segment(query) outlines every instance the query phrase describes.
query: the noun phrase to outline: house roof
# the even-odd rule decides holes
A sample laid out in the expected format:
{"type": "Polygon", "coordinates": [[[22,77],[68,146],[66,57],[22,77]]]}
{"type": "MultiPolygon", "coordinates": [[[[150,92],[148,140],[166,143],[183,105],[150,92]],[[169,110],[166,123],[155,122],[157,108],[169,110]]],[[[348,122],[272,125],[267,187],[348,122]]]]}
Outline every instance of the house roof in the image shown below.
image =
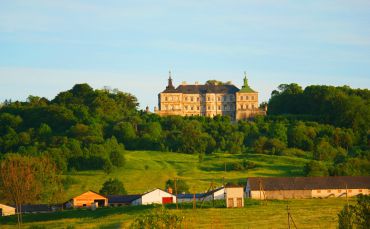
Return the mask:
{"type": "Polygon", "coordinates": [[[354,177],[348,176],[338,176],[334,177],[255,177],[247,178],[247,184],[249,184],[251,190],[258,190],[263,189],[264,191],[271,190],[302,190],[325,189],[344,189],[346,188],[351,189],[370,188],[370,176],[358,176],[354,177]]]}
{"type": "Polygon", "coordinates": [[[36,204],[32,205],[22,205],[21,208],[21,212],[24,213],[41,212],[47,212],[52,211],[52,206],[45,204],[36,204]]]}
{"type": "Polygon", "coordinates": [[[81,196],[89,192],[91,192],[95,194],[104,198],[108,198],[106,196],[91,190],[89,190],[79,195],[72,198],[71,199],[71,200],[81,196]]]}
{"type": "Polygon", "coordinates": [[[136,194],[138,195],[107,195],[108,201],[108,203],[130,203],[135,200],[141,197],[143,195],[136,194]]]}
{"type": "Polygon", "coordinates": [[[152,192],[156,190],[160,190],[174,196],[176,196],[172,193],[170,193],[164,190],[159,188],[154,188],[156,189],[153,189],[144,193],[140,195],[140,197],[152,192]]]}

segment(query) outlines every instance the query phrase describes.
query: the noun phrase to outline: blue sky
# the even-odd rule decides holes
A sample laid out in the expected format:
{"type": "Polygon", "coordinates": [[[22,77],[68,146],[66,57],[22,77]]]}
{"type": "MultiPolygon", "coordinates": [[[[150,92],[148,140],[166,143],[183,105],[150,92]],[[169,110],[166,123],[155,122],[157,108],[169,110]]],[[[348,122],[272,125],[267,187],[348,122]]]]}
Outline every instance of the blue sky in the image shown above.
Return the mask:
{"type": "Polygon", "coordinates": [[[168,75],[168,69],[172,69],[175,86],[184,81],[189,83],[204,82],[209,79],[230,80],[238,87],[242,85],[243,72],[247,70],[250,86],[260,92],[260,101],[267,101],[271,93],[279,84],[295,82],[303,86],[314,84],[341,85],[348,85],[355,88],[370,88],[370,1],[366,0],[337,1],[241,0],[185,0],[131,1],[119,0],[115,1],[69,0],[0,0],[0,102],[6,99],[24,100],[30,95],[44,96],[51,99],[59,92],[70,89],[74,84],[86,82],[95,88],[108,86],[132,93],[137,96],[142,108],[148,105],[153,109],[157,102],[157,94],[164,89],[168,75]]]}

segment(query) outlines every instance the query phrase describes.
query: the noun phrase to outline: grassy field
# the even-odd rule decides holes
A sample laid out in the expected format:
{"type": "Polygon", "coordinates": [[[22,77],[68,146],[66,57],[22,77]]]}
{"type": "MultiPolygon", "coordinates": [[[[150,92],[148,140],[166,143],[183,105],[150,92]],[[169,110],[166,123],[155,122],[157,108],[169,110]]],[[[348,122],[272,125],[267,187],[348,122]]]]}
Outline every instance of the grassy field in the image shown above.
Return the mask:
{"type": "MultiPolygon", "coordinates": [[[[288,203],[289,205],[291,214],[298,228],[321,228],[328,229],[337,227],[337,215],[346,203],[344,198],[331,199],[314,199],[300,200],[280,201],[270,201],[262,203],[255,201],[247,200],[244,208],[237,209],[215,208],[190,209],[180,206],[179,210],[172,209],[170,212],[183,217],[182,228],[287,228],[287,213],[286,208],[288,203]]],[[[24,215],[24,224],[25,228],[121,228],[127,228],[136,217],[148,212],[153,211],[154,206],[139,206],[135,207],[124,207],[97,209],[96,211],[86,210],[72,210],[61,212],[24,215]]],[[[15,228],[16,218],[15,216],[0,218],[0,222],[1,228],[15,228]]]]}
{"type": "Polygon", "coordinates": [[[303,175],[302,169],[307,160],[299,158],[279,156],[274,156],[258,154],[217,154],[206,156],[202,162],[198,162],[198,156],[178,153],[150,151],[128,151],[126,154],[126,163],[124,167],[117,169],[112,173],[108,175],[101,171],[89,171],[75,172],[69,176],[75,181],[67,190],[66,198],[72,197],[88,190],[99,191],[103,184],[109,177],[117,178],[123,182],[129,194],[134,194],[141,193],[156,188],[164,188],[166,180],[176,178],[185,180],[189,186],[191,192],[202,192],[208,189],[212,181],[217,185],[221,185],[224,177],[225,182],[236,181],[244,181],[249,176],[298,176],[303,175]],[[243,159],[256,163],[257,167],[247,171],[230,171],[232,162],[242,162],[243,159]],[[226,162],[227,172],[224,171],[226,162]]]}

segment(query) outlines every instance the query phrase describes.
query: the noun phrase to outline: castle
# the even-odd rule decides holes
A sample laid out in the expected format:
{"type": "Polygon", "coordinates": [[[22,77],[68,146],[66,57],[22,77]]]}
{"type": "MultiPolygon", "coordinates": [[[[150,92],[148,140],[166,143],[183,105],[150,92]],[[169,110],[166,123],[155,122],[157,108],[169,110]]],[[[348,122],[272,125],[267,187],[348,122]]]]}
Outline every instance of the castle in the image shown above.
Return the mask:
{"type": "Polygon", "coordinates": [[[187,116],[202,116],[213,117],[217,115],[225,115],[230,116],[232,120],[237,120],[246,119],[258,115],[263,115],[267,112],[258,108],[258,92],[254,91],[248,84],[248,81],[245,72],[244,80],[244,84],[241,89],[238,88],[230,83],[223,83],[216,81],[207,81],[207,83],[202,85],[197,83],[189,85],[184,83],[175,88],[172,81],[171,72],[169,72],[168,84],[165,90],[158,95],[158,108],[155,108],[155,113],[162,116],[172,115],[187,116]]]}

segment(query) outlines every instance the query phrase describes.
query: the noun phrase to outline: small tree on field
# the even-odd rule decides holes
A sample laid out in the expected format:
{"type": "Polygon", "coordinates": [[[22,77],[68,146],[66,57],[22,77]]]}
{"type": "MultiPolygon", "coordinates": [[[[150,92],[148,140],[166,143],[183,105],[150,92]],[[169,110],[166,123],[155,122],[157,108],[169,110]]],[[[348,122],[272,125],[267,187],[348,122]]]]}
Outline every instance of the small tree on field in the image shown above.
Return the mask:
{"type": "Polygon", "coordinates": [[[102,187],[100,191],[101,194],[108,195],[120,195],[127,194],[127,193],[122,182],[117,179],[113,179],[111,178],[105,182],[102,187]]]}
{"type": "Polygon", "coordinates": [[[170,180],[167,180],[165,185],[166,191],[168,188],[172,188],[173,191],[179,193],[185,192],[189,192],[189,187],[187,183],[183,180],[176,180],[176,186],[174,180],[168,179],[170,180]]]}
{"type": "Polygon", "coordinates": [[[19,154],[7,154],[0,164],[0,186],[2,197],[10,202],[14,203],[16,207],[19,227],[22,225],[21,205],[28,203],[32,203],[36,201],[41,200],[48,202],[55,201],[62,192],[61,180],[57,172],[56,166],[52,161],[45,157],[38,158],[18,155],[19,154]]]}

